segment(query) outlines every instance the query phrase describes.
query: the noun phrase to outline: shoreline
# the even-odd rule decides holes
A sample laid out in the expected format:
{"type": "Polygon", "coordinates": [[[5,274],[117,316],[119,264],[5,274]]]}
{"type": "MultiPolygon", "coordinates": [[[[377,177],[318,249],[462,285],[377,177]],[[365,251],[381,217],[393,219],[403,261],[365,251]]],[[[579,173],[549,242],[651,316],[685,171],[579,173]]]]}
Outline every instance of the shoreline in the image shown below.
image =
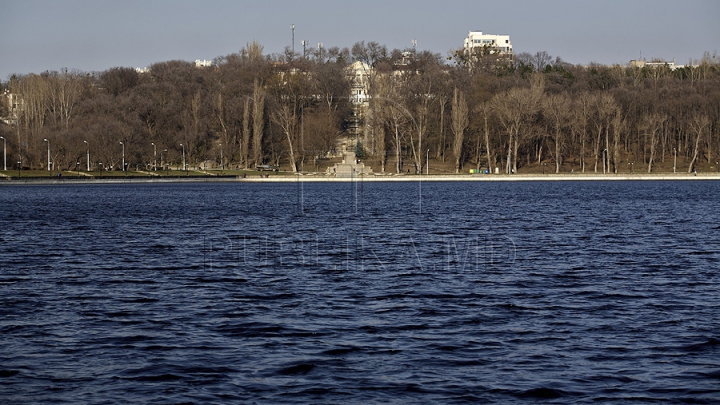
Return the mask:
{"type": "Polygon", "coordinates": [[[18,179],[0,178],[0,185],[46,185],[107,184],[164,183],[287,183],[303,182],[322,183],[347,182],[540,182],[547,181],[551,182],[564,181],[679,181],[720,180],[720,173],[695,173],[622,174],[611,174],[567,173],[565,174],[515,174],[449,175],[380,175],[349,177],[337,177],[322,175],[307,174],[297,175],[272,175],[266,178],[249,176],[245,178],[239,177],[174,177],[170,178],[154,177],[100,178],[35,178],[31,177],[18,179]]]}

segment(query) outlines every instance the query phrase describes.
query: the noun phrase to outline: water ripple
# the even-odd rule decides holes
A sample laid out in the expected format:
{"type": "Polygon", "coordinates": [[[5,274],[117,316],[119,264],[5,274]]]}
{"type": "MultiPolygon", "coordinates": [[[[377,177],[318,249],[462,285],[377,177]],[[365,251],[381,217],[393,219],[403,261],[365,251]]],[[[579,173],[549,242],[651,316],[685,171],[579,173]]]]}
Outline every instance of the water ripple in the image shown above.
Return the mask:
{"type": "Polygon", "coordinates": [[[0,187],[0,205],[16,207],[4,220],[0,244],[0,397],[2,403],[386,403],[586,403],[605,402],[720,403],[720,312],[718,223],[720,184],[716,182],[610,182],[602,183],[422,183],[422,214],[417,211],[418,184],[406,183],[338,184],[232,184],[0,187]],[[299,186],[303,187],[304,211],[297,207],[299,186]]]}

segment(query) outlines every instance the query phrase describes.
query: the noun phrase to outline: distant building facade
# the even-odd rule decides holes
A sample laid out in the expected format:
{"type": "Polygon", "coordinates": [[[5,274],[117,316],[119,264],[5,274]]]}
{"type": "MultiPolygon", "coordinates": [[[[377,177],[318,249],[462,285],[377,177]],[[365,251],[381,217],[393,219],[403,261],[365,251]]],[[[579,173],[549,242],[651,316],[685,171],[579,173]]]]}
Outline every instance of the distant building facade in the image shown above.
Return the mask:
{"type": "Polygon", "coordinates": [[[11,93],[5,89],[4,93],[3,102],[7,112],[7,116],[0,117],[5,124],[11,125],[15,125],[18,121],[19,114],[24,110],[24,101],[19,95],[11,93]]]}
{"type": "Polygon", "coordinates": [[[646,67],[650,68],[667,67],[671,70],[674,70],[685,67],[682,65],[677,65],[674,58],[672,61],[665,61],[657,59],[654,59],[648,62],[644,57],[643,59],[633,60],[630,61],[629,66],[633,68],[642,68],[646,67]]]}
{"type": "Polygon", "coordinates": [[[356,61],[347,67],[347,74],[350,80],[351,86],[351,92],[350,99],[353,104],[365,104],[369,102],[369,76],[374,73],[374,69],[366,63],[360,61],[356,61]]]}
{"type": "Polygon", "coordinates": [[[466,53],[473,53],[475,49],[482,48],[487,48],[491,54],[496,53],[504,55],[513,55],[513,50],[509,35],[502,35],[486,34],[481,31],[470,31],[468,35],[465,39],[463,48],[466,53]]]}

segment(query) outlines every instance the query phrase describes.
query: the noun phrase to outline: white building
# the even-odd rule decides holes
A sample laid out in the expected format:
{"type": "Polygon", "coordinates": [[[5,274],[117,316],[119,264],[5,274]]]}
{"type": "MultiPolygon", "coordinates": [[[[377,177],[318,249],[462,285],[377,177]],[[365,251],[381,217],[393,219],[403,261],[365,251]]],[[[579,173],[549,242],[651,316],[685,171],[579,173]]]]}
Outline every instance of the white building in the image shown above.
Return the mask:
{"type": "Polygon", "coordinates": [[[24,101],[19,95],[11,93],[6,89],[4,92],[4,100],[1,101],[7,107],[7,111],[8,115],[5,117],[0,117],[2,121],[9,125],[13,125],[17,123],[18,117],[21,111],[24,111],[24,101]]]}
{"type": "Polygon", "coordinates": [[[464,41],[464,51],[470,53],[473,49],[487,47],[490,49],[490,53],[497,53],[509,55],[513,54],[512,44],[511,44],[509,35],[501,35],[485,34],[480,31],[470,31],[467,37],[464,41]]]}
{"type": "Polygon", "coordinates": [[[677,65],[674,58],[672,61],[665,61],[658,59],[654,59],[648,62],[645,58],[637,60],[631,60],[629,64],[630,67],[634,67],[641,68],[645,67],[654,68],[663,67],[667,67],[672,70],[680,69],[686,67],[683,65],[677,65]]]}
{"type": "Polygon", "coordinates": [[[198,67],[208,67],[212,66],[212,61],[208,60],[195,60],[195,66],[198,67]]]}
{"type": "Polygon", "coordinates": [[[350,99],[353,104],[362,104],[364,105],[369,102],[369,79],[374,70],[372,67],[365,63],[360,61],[356,61],[347,68],[347,73],[351,83],[351,94],[350,99]]]}

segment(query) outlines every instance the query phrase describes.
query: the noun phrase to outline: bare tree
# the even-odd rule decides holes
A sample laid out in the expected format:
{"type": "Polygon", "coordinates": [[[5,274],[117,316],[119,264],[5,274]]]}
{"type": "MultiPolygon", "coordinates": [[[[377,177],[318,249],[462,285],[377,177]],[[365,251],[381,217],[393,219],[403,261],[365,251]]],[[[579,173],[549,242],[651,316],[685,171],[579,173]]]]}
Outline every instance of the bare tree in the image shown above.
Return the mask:
{"type": "Polygon", "coordinates": [[[469,120],[468,107],[463,92],[457,88],[455,88],[453,93],[452,106],[452,123],[451,127],[454,134],[453,153],[456,160],[455,169],[458,174],[460,170],[463,148],[464,138],[464,134],[469,124],[469,120]]]}
{"type": "Polygon", "coordinates": [[[251,99],[247,96],[244,101],[243,109],[242,122],[242,141],[241,146],[242,162],[244,165],[245,169],[249,169],[249,153],[251,133],[250,126],[250,105],[251,99]]]}
{"type": "Polygon", "coordinates": [[[564,146],[566,142],[565,136],[563,132],[563,127],[570,117],[571,111],[571,100],[564,94],[553,94],[546,97],[543,102],[543,112],[550,118],[553,131],[553,139],[555,146],[555,172],[559,174],[562,163],[562,154],[564,146]]]}
{"type": "Polygon", "coordinates": [[[230,140],[228,124],[226,120],[226,105],[225,101],[221,92],[217,92],[219,93],[215,97],[215,103],[213,111],[218,124],[220,128],[222,143],[230,147],[230,140]]]}
{"type": "Polygon", "coordinates": [[[276,123],[281,129],[287,140],[290,163],[293,172],[298,172],[297,161],[297,117],[296,110],[293,105],[285,104],[281,104],[279,108],[272,114],[272,121],[276,123]]]}
{"type": "Polygon", "coordinates": [[[643,127],[649,136],[650,154],[648,165],[648,173],[651,173],[657,151],[658,137],[660,130],[661,132],[662,127],[667,119],[668,116],[658,113],[647,114],[643,119],[643,127]]]}
{"type": "Polygon", "coordinates": [[[396,105],[390,104],[386,111],[391,127],[392,125],[396,164],[396,169],[397,173],[401,173],[403,168],[402,152],[404,143],[404,128],[408,121],[408,115],[396,105]]]}
{"type": "Polygon", "coordinates": [[[612,120],[613,134],[612,158],[613,172],[616,173],[618,172],[619,156],[619,145],[621,137],[621,132],[626,128],[627,124],[626,120],[623,117],[620,108],[618,108],[612,120]]]}
{"type": "Polygon", "coordinates": [[[78,72],[69,72],[65,68],[59,73],[55,72],[48,77],[50,94],[49,101],[49,107],[52,114],[53,118],[57,117],[62,124],[68,129],[73,112],[82,92],[81,74],[78,72]]]}
{"type": "Polygon", "coordinates": [[[265,92],[258,80],[255,80],[253,94],[253,109],[252,113],[253,127],[253,143],[254,165],[256,166],[263,163],[263,156],[262,145],[265,125],[264,118],[265,92]]]}
{"type": "Polygon", "coordinates": [[[537,51],[532,57],[532,61],[534,65],[537,72],[542,72],[548,64],[549,65],[552,61],[552,57],[545,51],[537,51]]]}
{"type": "Polygon", "coordinates": [[[446,155],[445,151],[446,147],[445,116],[445,112],[447,104],[448,98],[444,91],[438,95],[438,99],[440,114],[439,128],[440,136],[439,144],[437,152],[437,157],[442,159],[443,163],[445,161],[446,155]]]}
{"type": "Polygon", "coordinates": [[[544,85],[544,81],[541,75],[534,75],[530,88],[521,88],[515,87],[503,93],[497,94],[491,101],[493,108],[502,124],[505,128],[508,136],[508,151],[506,167],[506,173],[517,172],[517,159],[520,143],[521,129],[530,124],[534,119],[539,107],[539,103],[543,93],[544,85]]]}
{"type": "Polygon", "coordinates": [[[612,119],[618,107],[612,95],[605,93],[596,93],[590,95],[587,100],[589,103],[588,107],[591,113],[590,117],[592,121],[594,129],[594,138],[593,142],[595,159],[594,171],[597,172],[598,168],[598,163],[601,157],[605,166],[608,162],[606,159],[609,152],[609,130],[612,119]],[[604,149],[601,148],[604,142],[604,149]]]}
{"type": "Polygon", "coordinates": [[[483,128],[484,139],[486,154],[488,169],[488,171],[492,171],[492,168],[494,164],[493,156],[492,156],[488,121],[492,112],[492,106],[490,102],[485,102],[476,107],[477,111],[482,115],[484,125],[483,128]]]}
{"type": "Polygon", "coordinates": [[[385,173],[385,168],[387,159],[386,136],[386,131],[384,123],[381,120],[379,123],[372,126],[374,133],[373,134],[376,152],[376,155],[378,155],[381,167],[381,172],[385,173]]]}
{"type": "Polygon", "coordinates": [[[692,131],[695,135],[695,140],[693,150],[693,156],[690,163],[688,167],[688,173],[691,173],[694,169],[695,164],[699,155],[699,151],[701,143],[702,136],[705,131],[710,125],[710,119],[706,114],[696,111],[691,114],[689,121],[689,126],[692,131]]]}

